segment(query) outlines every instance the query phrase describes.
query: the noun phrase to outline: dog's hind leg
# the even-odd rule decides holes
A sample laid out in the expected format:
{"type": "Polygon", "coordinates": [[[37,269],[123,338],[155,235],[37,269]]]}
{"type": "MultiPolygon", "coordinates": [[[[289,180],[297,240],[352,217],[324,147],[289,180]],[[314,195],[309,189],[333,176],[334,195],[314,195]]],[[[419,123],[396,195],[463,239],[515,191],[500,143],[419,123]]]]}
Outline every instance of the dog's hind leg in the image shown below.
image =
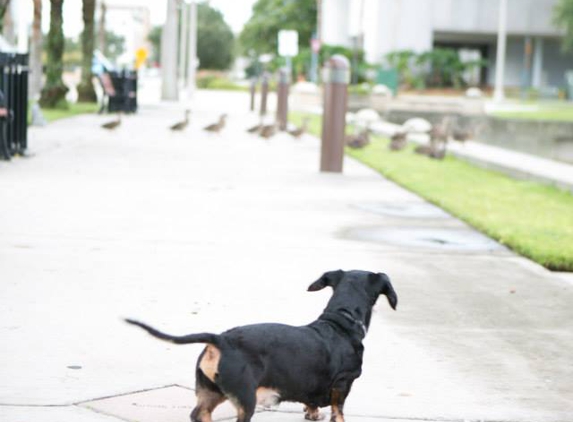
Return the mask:
{"type": "Polygon", "coordinates": [[[344,417],[343,410],[344,402],[346,397],[343,391],[336,388],[333,388],[331,392],[331,417],[330,422],[344,422],[344,417]]]}
{"type": "Polygon", "coordinates": [[[192,422],[212,422],[211,414],[218,405],[222,403],[227,399],[217,385],[204,373],[202,369],[198,366],[196,373],[196,391],[197,403],[190,416],[192,422]]]}
{"type": "Polygon", "coordinates": [[[191,413],[190,418],[192,422],[212,422],[211,414],[217,406],[225,401],[226,397],[221,393],[210,389],[202,388],[197,390],[196,394],[197,398],[197,404],[191,413]]]}

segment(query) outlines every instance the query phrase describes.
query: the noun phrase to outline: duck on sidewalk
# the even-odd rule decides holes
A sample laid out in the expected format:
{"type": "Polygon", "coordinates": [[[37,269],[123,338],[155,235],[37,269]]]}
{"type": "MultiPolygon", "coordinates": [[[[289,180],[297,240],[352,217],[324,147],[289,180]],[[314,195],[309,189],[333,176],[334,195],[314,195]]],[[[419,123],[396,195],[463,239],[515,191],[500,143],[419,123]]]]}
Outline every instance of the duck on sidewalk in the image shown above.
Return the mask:
{"type": "Polygon", "coordinates": [[[204,128],[205,131],[213,132],[215,133],[219,133],[225,126],[226,122],[227,114],[222,114],[219,118],[218,122],[216,123],[211,124],[205,127],[204,128]]]}
{"type": "Polygon", "coordinates": [[[175,131],[182,131],[188,126],[189,122],[189,117],[191,112],[189,109],[185,110],[185,115],[184,120],[175,124],[171,126],[170,125],[170,130],[175,131]]]}

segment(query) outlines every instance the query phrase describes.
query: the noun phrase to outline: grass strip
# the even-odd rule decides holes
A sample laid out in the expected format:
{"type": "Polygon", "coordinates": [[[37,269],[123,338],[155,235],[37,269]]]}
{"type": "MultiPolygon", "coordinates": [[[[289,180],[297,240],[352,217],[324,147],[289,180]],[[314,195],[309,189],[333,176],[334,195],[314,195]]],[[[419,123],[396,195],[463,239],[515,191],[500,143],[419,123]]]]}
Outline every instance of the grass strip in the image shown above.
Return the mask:
{"type": "MultiPolygon", "coordinates": [[[[442,162],[413,153],[413,145],[402,151],[394,152],[388,149],[389,140],[374,136],[370,145],[360,150],[347,149],[347,154],[374,169],[389,179],[435,204],[506,246],[552,270],[573,271],[573,197],[571,193],[538,183],[516,180],[497,172],[483,169],[448,155],[442,162]]],[[[313,115],[309,130],[315,135],[320,136],[320,116],[313,115]]],[[[293,112],[290,120],[299,125],[304,114],[293,112]]]]}

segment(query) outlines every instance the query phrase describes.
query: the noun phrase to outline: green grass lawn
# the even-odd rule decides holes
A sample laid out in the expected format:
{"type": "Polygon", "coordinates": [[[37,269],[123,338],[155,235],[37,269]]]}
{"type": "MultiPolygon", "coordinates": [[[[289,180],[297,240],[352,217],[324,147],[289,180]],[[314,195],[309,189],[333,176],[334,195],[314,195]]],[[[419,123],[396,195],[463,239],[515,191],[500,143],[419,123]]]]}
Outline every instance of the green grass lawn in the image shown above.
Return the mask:
{"type": "MultiPolygon", "coordinates": [[[[96,113],[99,109],[99,104],[93,103],[70,103],[68,110],[54,109],[41,109],[44,117],[48,123],[61,119],[75,116],[81,114],[92,113],[96,113]]],[[[31,120],[31,104],[29,107],[29,113],[28,122],[32,121],[31,120]]]]}
{"type": "MultiPolygon", "coordinates": [[[[388,150],[388,140],[373,136],[372,143],[364,149],[356,150],[348,149],[346,153],[376,170],[391,180],[437,205],[510,248],[552,270],[573,271],[573,197],[571,193],[537,183],[515,180],[499,173],[479,168],[448,155],[442,162],[413,153],[413,145],[398,153],[388,150]]],[[[320,135],[320,117],[312,116],[311,132],[320,135]]],[[[297,125],[301,120],[302,113],[291,113],[291,121],[297,125]]]]}
{"type": "Polygon", "coordinates": [[[570,105],[539,105],[539,109],[535,110],[504,111],[497,111],[492,113],[493,116],[508,119],[533,120],[558,121],[573,122],[573,103],[570,105]]]}

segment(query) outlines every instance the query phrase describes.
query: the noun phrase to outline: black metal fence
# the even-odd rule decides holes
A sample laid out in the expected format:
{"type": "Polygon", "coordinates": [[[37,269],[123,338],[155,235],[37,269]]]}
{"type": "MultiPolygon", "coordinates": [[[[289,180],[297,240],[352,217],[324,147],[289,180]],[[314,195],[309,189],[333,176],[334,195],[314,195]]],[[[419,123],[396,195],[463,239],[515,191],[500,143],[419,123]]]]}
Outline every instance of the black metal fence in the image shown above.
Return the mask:
{"type": "Polygon", "coordinates": [[[8,159],[17,154],[24,154],[27,147],[27,126],[28,104],[28,75],[29,71],[28,62],[28,54],[0,53],[0,154],[3,158],[8,159]]]}

